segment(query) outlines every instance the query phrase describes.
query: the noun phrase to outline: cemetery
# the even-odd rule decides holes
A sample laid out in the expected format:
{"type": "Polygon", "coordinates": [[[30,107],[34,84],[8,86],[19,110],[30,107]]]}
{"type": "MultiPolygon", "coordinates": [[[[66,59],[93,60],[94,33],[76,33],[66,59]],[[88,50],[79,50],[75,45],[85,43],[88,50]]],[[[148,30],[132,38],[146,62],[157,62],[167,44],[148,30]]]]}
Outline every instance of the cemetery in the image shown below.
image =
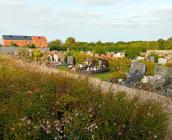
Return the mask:
{"type": "Polygon", "coordinates": [[[91,58],[93,59],[88,59],[83,63],[85,64],[79,64],[76,69],[76,71],[82,73],[95,74],[100,73],[104,73],[109,71],[108,68],[108,61],[103,59],[97,59],[93,58],[95,59],[91,58]]]}
{"type": "MultiPolygon", "coordinates": [[[[33,63],[37,63],[44,66],[51,68],[68,71],[76,73],[82,74],[93,77],[113,83],[127,86],[127,87],[143,89],[165,95],[172,96],[171,75],[172,74],[171,69],[166,67],[166,64],[172,63],[169,56],[171,52],[166,59],[162,53],[158,57],[153,53],[148,52],[143,56],[137,56],[136,59],[131,60],[125,57],[125,53],[109,53],[102,55],[97,54],[92,52],[75,52],[55,51],[35,49],[28,49],[22,48],[17,50],[15,50],[14,53],[9,53],[14,57],[19,59],[23,59],[28,62],[33,63]]],[[[167,52],[164,54],[167,56],[167,52]]]]}

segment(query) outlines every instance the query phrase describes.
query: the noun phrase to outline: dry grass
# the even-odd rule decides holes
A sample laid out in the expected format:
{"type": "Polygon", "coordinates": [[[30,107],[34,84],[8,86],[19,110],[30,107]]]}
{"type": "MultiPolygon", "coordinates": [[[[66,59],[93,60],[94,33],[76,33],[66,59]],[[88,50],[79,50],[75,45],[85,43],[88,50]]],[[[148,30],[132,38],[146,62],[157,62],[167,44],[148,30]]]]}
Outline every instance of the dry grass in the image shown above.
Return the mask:
{"type": "Polygon", "coordinates": [[[111,93],[104,95],[96,91],[92,91],[86,80],[78,80],[57,75],[44,73],[20,67],[11,60],[0,57],[0,125],[0,139],[5,140],[10,139],[25,140],[50,140],[55,139],[84,140],[97,139],[95,140],[104,139],[109,140],[113,139],[128,140],[150,140],[154,139],[163,140],[166,134],[168,118],[168,114],[164,112],[161,104],[153,101],[140,102],[138,98],[130,100],[126,97],[125,93],[120,93],[114,96],[111,93]]]}

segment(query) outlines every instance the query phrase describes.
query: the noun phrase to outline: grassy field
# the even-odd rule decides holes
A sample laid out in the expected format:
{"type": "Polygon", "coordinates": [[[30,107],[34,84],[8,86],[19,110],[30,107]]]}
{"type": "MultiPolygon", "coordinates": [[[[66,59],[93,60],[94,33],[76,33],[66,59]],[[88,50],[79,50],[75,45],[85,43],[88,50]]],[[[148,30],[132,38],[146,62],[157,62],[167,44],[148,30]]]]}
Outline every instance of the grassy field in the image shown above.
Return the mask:
{"type": "Polygon", "coordinates": [[[107,81],[111,79],[115,74],[114,72],[107,72],[109,73],[104,73],[96,74],[94,77],[104,81],[107,81]]]}
{"type": "Polygon", "coordinates": [[[66,66],[59,66],[57,69],[64,71],[68,71],[68,67],[66,66]]]}
{"type": "Polygon", "coordinates": [[[125,93],[119,93],[115,95],[110,94],[103,95],[98,88],[97,91],[93,91],[89,85],[87,80],[78,80],[61,76],[56,74],[49,74],[36,71],[27,67],[21,67],[14,61],[8,58],[4,58],[0,56],[0,124],[0,140],[54,140],[60,139],[67,140],[124,140],[152,140],[154,139],[163,140],[166,134],[168,121],[168,114],[164,110],[162,104],[151,100],[147,101],[140,101],[138,97],[132,99],[128,99],[125,93]]]}

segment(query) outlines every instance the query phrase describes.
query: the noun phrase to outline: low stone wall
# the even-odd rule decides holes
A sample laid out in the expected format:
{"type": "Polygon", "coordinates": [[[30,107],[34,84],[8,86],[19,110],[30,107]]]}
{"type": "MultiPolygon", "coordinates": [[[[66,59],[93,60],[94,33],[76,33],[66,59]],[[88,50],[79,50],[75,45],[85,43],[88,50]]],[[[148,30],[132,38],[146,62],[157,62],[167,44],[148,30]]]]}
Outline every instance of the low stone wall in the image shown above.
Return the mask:
{"type": "Polygon", "coordinates": [[[0,47],[0,53],[7,54],[11,54],[15,52],[16,50],[18,52],[21,47],[0,47]]]}
{"type": "MultiPolygon", "coordinates": [[[[12,54],[16,51],[17,52],[21,49],[19,48],[24,48],[22,47],[0,47],[0,53],[5,54],[12,54]]],[[[50,48],[39,48],[42,52],[49,51],[50,51],[50,48]]],[[[29,49],[28,47],[27,49],[29,49]]]]}

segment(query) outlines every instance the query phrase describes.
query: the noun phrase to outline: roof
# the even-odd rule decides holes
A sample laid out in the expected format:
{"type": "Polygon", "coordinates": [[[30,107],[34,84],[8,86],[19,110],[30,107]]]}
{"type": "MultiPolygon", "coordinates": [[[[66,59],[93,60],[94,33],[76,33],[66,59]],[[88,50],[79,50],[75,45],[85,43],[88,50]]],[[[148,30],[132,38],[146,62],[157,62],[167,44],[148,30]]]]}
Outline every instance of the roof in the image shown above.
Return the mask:
{"type": "Polygon", "coordinates": [[[7,40],[32,40],[32,37],[30,36],[24,36],[10,35],[2,35],[2,39],[7,40]]]}

